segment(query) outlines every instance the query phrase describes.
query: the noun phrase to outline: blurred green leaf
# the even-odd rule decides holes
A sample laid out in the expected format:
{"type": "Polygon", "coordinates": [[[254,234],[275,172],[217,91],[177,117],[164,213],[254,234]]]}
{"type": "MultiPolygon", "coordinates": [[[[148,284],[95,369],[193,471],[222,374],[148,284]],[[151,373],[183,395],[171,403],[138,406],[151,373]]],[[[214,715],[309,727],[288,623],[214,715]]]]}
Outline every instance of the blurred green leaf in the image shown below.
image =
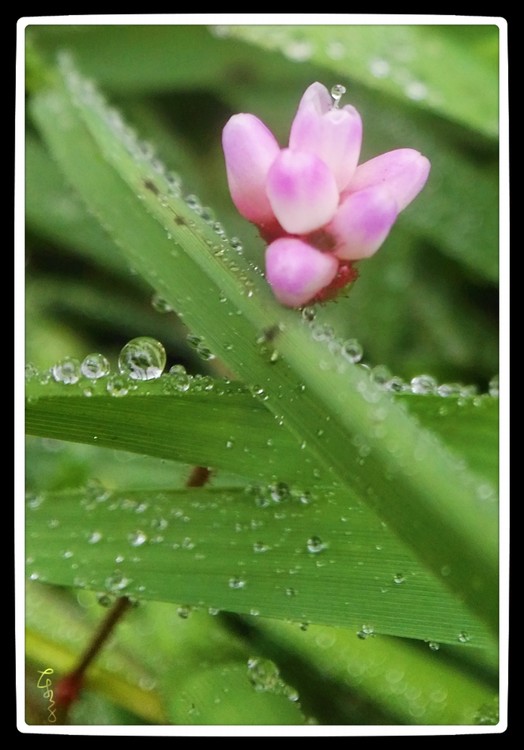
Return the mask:
{"type": "Polygon", "coordinates": [[[379,92],[399,99],[403,102],[426,109],[477,130],[487,136],[496,137],[498,132],[498,56],[496,50],[499,28],[492,24],[477,26],[464,24],[459,27],[436,26],[419,24],[323,25],[314,24],[306,25],[270,26],[257,25],[241,26],[220,26],[217,31],[223,37],[233,36],[267,48],[280,51],[289,59],[299,63],[312,61],[339,75],[352,78],[379,92]],[[482,97],[471,96],[471,91],[482,91],[482,97]]]}

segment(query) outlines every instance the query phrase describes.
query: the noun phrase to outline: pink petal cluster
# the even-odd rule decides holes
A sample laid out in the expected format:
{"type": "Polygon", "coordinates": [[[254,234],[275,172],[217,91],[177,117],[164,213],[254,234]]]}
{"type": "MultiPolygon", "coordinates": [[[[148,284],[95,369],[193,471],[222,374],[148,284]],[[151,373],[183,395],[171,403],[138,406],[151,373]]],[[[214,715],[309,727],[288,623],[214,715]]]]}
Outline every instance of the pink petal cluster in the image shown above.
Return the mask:
{"type": "Polygon", "coordinates": [[[419,193],[428,178],[431,163],[416,150],[405,148],[389,151],[358,166],[362,140],[362,120],[356,109],[349,104],[341,108],[337,105],[344,90],[341,86],[334,87],[331,93],[317,81],[308,87],[301,100],[291,128],[288,148],[281,148],[270,130],[255,115],[242,113],[230,118],[222,132],[228,182],[232,199],[239,212],[258,227],[261,235],[268,243],[265,260],[266,277],[277,299],[286,306],[299,307],[335,296],[341,288],[358,276],[352,262],[372,256],[385,240],[398,215],[419,193]]]}

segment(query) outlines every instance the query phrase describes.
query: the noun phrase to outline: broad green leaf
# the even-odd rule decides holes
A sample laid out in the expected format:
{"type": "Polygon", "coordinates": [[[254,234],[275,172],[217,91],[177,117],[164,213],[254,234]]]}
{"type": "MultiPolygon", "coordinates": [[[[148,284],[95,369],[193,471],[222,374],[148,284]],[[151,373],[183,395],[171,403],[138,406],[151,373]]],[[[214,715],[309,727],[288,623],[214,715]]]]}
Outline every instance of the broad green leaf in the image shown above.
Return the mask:
{"type": "Polygon", "coordinates": [[[489,33],[495,45],[501,30],[496,26],[462,26],[463,33],[446,33],[448,27],[416,24],[408,25],[367,25],[343,24],[335,26],[312,24],[308,25],[278,25],[220,26],[217,32],[223,37],[233,36],[282,53],[289,59],[298,62],[310,61],[327,68],[330,72],[362,82],[373,89],[443,116],[472,128],[489,137],[496,137],[498,132],[498,55],[480,54],[478,42],[489,33]],[[471,95],[480,90],[483,96],[471,95]]]}
{"type": "Polygon", "coordinates": [[[66,61],[55,86],[33,97],[33,114],[55,158],[106,229],[114,236],[130,261],[183,318],[189,327],[240,377],[264,392],[266,405],[320,463],[331,470],[348,491],[370,505],[439,577],[496,628],[498,595],[497,511],[493,503],[482,501],[480,479],[456,462],[433,435],[421,429],[391,398],[372,383],[367,373],[351,365],[306,323],[296,311],[284,310],[274,302],[259,270],[251,266],[235,248],[201,218],[200,213],[177,196],[169,176],[155,168],[141,144],[131,137],[91,84],[85,82],[66,61]]]}
{"type": "Polygon", "coordinates": [[[203,465],[235,473],[255,481],[270,482],[290,482],[308,489],[322,479],[326,485],[333,481],[332,475],[310,457],[285,427],[277,425],[274,418],[260,402],[238,385],[205,378],[166,376],[150,383],[133,384],[118,375],[92,384],[83,379],[78,388],[52,383],[45,385],[29,383],[26,428],[29,433],[49,438],[64,439],[139,453],[189,464],[203,465]],[[113,392],[123,394],[124,389],[116,390],[114,382],[122,384],[129,393],[115,397],[108,394],[106,388],[113,392]],[[86,388],[90,397],[83,395],[86,388]]]}
{"type": "Polygon", "coordinates": [[[142,598],[282,619],[347,626],[356,633],[367,628],[379,633],[459,644],[462,633],[467,633],[467,645],[485,648],[491,645],[489,631],[470,615],[462,603],[448,594],[444,585],[420,566],[382,523],[363,508],[334,490],[321,489],[308,497],[284,487],[224,488],[148,491],[112,491],[93,485],[81,490],[29,495],[26,514],[28,573],[31,580],[142,598]]]}
{"type": "MultiPolygon", "coordinates": [[[[36,377],[26,383],[26,432],[43,437],[87,443],[198,465],[204,464],[244,476],[254,481],[285,481],[308,487],[318,482],[329,483],[333,476],[308,456],[305,448],[282,426],[277,425],[271,413],[246,388],[230,382],[180,374],[168,375],[147,383],[126,381],[116,376],[127,391],[121,398],[109,395],[114,389],[115,375],[93,382],[83,377],[77,384],[67,385],[51,381],[43,385],[36,377]]],[[[469,397],[403,394],[396,397],[426,427],[437,433],[458,456],[463,456],[478,474],[494,486],[498,484],[498,400],[487,396],[469,397]]]]}

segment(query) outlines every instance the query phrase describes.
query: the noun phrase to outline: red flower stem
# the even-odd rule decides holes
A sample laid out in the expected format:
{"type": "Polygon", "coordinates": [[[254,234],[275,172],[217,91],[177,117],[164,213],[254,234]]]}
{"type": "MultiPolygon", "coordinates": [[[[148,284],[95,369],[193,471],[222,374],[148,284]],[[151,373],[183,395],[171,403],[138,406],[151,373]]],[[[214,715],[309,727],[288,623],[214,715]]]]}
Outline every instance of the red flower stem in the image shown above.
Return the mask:
{"type": "MultiPolygon", "coordinates": [[[[55,700],[63,721],[65,720],[69,707],[76,701],[83,686],[85,672],[100,651],[120,620],[131,606],[131,600],[127,597],[120,597],[115,602],[100,625],[77,665],[73,670],[61,678],[55,687],[55,700]]],[[[212,473],[210,468],[199,466],[194,466],[186,482],[186,487],[202,487],[208,482],[212,473]]]]}

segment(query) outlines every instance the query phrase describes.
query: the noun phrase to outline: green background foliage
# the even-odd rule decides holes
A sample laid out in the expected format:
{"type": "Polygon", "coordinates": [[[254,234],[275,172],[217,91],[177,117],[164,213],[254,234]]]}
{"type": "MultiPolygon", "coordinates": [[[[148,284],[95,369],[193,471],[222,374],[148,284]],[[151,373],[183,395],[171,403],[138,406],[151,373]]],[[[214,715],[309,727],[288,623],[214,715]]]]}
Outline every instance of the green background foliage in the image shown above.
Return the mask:
{"type": "Polygon", "coordinates": [[[71,724],[262,725],[495,725],[498,684],[498,402],[494,377],[498,370],[498,77],[499,27],[494,25],[187,26],[29,25],[25,31],[27,107],[26,144],[26,387],[27,723],[45,724],[45,707],[33,676],[50,665],[59,676],[72,668],[111,601],[125,594],[136,603],[88,673],[86,688],[70,713],[71,724]],[[229,116],[242,110],[260,116],[284,144],[301,93],[313,81],[344,84],[364,120],[363,159],[403,145],[421,150],[433,163],[428,186],[402,215],[378,256],[362,264],[351,292],[307,315],[278,306],[263,279],[263,242],[231,206],[219,138],[229,116]],[[118,353],[127,341],[140,335],[156,338],[167,350],[167,373],[149,382],[130,381],[117,372],[118,353]],[[96,381],[56,382],[51,368],[66,356],[81,360],[93,350],[109,358],[112,373],[96,381]],[[184,486],[194,464],[212,467],[211,483],[199,489],[184,486]],[[350,361],[355,338],[364,351],[361,363],[350,361]],[[426,394],[413,378],[429,374],[433,378],[426,394]]]}

